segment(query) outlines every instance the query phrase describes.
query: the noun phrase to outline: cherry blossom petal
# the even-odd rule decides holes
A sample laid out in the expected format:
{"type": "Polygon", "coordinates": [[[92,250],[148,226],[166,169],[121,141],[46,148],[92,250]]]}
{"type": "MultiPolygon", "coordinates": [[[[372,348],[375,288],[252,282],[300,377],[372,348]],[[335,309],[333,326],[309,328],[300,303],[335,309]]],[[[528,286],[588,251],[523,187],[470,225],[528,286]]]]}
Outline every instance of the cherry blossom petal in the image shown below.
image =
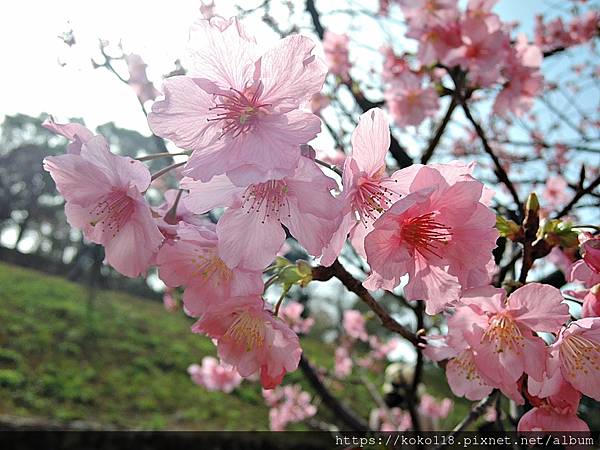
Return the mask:
{"type": "Polygon", "coordinates": [[[314,42],[309,38],[299,35],[292,35],[284,38],[262,56],[258,64],[260,71],[260,77],[264,88],[262,96],[263,102],[276,105],[279,111],[283,112],[298,107],[298,105],[309,101],[312,94],[320,91],[327,73],[327,68],[322,60],[311,54],[315,46],[314,42]]]}
{"type": "Polygon", "coordinates": [[[235,267],[239,266],[244,268],[262,270],[273,260],[285,240],[285,233],[278,220],[272,217],[264,219],[256,214],[249,214],[241,208],[232,208],[226,211],[217,224],[217,232],[220,244],[219,253],[222,260],[230,267],[235,267]]]}
{"type": "Polygon", "coordinates": [[[244,189],[233,185],[226,175],[217,175],[207,182],[196,181],[185,176],[180,183],[181,189],[188,189],[189,193],[183,200],[183,204],[190,210],[200,215],[218,207],[226,207],[231,205],[240,196],[244,189]]]}
{"type": "Polygon", "coordinates": [[[385,164],[385,157],[390,145],[390,138],[389,123],[386,114],[380,108],[373,108],[360,116],[359,122],[352,135],[352,157],[358,164],[359,169],[371,175],[380,170],[385,164]]]}
{"type": "Polygon", "coordinates": [[[509,308],[512,312],[513,317],[533,330],[540,332],[555,332],[570,318],[568,306],[563,301],[563,297],[559,290],[551,286],[545,285],[538,283],[531,283],[521,287],[511,294],[508,301],[509,308]]]}

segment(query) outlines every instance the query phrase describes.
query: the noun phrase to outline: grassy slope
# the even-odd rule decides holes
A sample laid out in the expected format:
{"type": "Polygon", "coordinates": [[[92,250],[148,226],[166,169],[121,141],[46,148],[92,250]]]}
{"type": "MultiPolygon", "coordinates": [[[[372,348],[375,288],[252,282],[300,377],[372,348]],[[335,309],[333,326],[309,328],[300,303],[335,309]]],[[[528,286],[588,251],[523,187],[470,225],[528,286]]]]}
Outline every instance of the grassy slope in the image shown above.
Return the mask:
{"type": "MultiPolygon", "coordinates": [[[[127,427],[150,429],[266,429],[268,425],[268,412],[264,405],[259,387],[254,383],[247,383],[230,395],[207,392],[191,383],[186,371],[188,365],[216,352],[210,341],[188,331],[192,321],[181,313],[167,313],[160,304],[110,291],[99,291],[93,299],[84,287],[33,271],[0,263],[0,414],[41,417],[67,421],[78,419],[127,427]]],[[[361,415],[368,416],[365,405],[372,405],[372,400],[357,378],[349,383],[333,383],[330,387],[349,401],[361,415]]],[[[331,367],[333,357],[331,348],[315,340],[304,339],[302,345],[312,362],[331,367]]],[[[432,394],[440,397],[450,394],[439,373],[427,371],[426,380],[432,394]]],[[[465,412],[468,404],[461,402],[448,420],[449,424],[456,423],[465,412]]],[[[305,383],[300,370],[288,375],[287,381],[305,383]]],[[[320,416],[326,420],[332,420],[325,408],[320,408],[320,416]]],[[[381,379],[372,381],[380,385],[381,379]]]]}
{"type": "Polygon", "coordinates": [[[109,291],[98,293],[91,306],[88,292],[81,286],[21,268],[0,264],[0,412],[5,414],[46,417],[61,420],[81,419],[130,427],[158,428],[237,429],[267,428],[267,413],[258,387],[250,383],[233,395],[206,392],[192,384],[186,372],[187,365],[215,352],[211,341],[188,332],[191,321],[179,313],[167,314],[160,304],[109,291]]]}

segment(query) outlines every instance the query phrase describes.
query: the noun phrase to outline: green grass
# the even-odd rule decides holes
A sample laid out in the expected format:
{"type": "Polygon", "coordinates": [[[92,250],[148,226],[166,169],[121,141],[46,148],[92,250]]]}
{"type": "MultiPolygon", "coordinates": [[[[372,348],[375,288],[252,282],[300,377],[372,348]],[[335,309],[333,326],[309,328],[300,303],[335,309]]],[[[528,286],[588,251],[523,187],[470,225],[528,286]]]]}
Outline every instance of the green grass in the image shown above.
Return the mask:
{"type": "Polygon", "coordinates": [[[86,288],[60,279],[17,267],[0,264],[0,414],[40,417],[63,421],[79,419],[125,427],[152,429],[265,429],[268,425],[268,412],[263,403],[259,387],[247,382],[242,389],[230,395],[207,392],[192,383],[186,371],[189,364],[200,361],[203,356],[215,354],[214,347],[210,341],[189,331],[192,321],[181,313],[167,313],[160,304],[110,291],[100,291],[92,300],[86,288]]]}
{"type": "MultiPolygon", "coordinates": [[[[247,430],[268,429],[268,412],[257,383],[246,382],[230,395],[208,392],[192,383],[186,370],[189,365],[216,351],[210,340],[190,332],[192,320],[180,312],[167,314],[161,304],[111,291],[98,291],[92,296],[87,288],[30,270],[0,263],[0,414],[46,418],[61,421],[84,420],[120,427],[146,429],[247,430]]],[[[366,419],[374,402],[357,376],[345,382],[332,382],[329,387],[366,419]]],[[[333,348],[315,339],[303,339],[302,344],[305,353],[312,362],[330,369],[333,363],[333,348]]],[[[449,396],[449,390],[437,368],[428,366],[424,377],[430,393],[438,397],[449,396]]],[[[459,401],[453,414],[444,422],[449,425],[457,423],[467,410],[469,403],[459,401]]],[[[310,391],[300,370],[288,375],[285,382],[300,383],[310,391]]],[[[319,415],[324,421],[336,422],[325,407],[319,407],[319,415]]],[[[382,377],[374,374],[371,379],[374,385],[381,386],[382,377]]],[[[306,429],[303,424],[295,424],[290,429],[306,429]]]]}

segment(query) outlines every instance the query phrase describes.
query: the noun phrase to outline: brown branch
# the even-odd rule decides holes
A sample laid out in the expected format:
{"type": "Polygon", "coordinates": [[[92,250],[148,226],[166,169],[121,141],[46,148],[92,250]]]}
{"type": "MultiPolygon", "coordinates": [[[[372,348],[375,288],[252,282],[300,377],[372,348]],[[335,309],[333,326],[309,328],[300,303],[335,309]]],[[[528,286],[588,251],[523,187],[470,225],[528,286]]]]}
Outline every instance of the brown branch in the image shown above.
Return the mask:
{"type": "Polygon", "coordinates": [[[514,253],[510,260],[506,265],[501,267],[498,276],[497,281],[494,285],[497,287],[500,287],[505,279],[509,271],[515,267],[516,263],[522,256],[522,252],[520,249],[514,253]]]}
{"type": "Polygon", "coordinates": [[[500,144],[505,144],[517,147],[534,147],[539,146],[548,149],[556,147],[557,144],[563,144],[571,150],[577,150],[583,152],[600,153],[600,148],[594,148],[586,146],[575,144],[563,143],[559,142],[553,143],[549,143],[545,141],[540,140],[536,140],[531,142],[525,141],[514,141],[506,139],[493,139],[490,141],[500,144]]]}
{"type": "Polygon", "coordinates": [[[421,339],[414,333],[403,326],[390,316],[388,312],[375,300],[365,287],[348,272],[337,259],[332,265],[328,267],[320,266],[313,268],[312,276],[315,281],[326,281],[332,278],[338,278],[347,289],[357,295],[379,318],[382,324],[386,329],[399,334],[410,342],[416,347],[421,343],[421,339]]]}
{"type": "Polygon", "coordinates": [[[456,436],[458,434],[463,431],[471,424],[478,419],[495,400],[499,395],[500,390],[494,390],[489,396],[483,399],[476,405],[472,409],[469,413],[452,431],[452,435],[456,436]]]}
{"type": "Polygon", "coordinates": [[[585,188],[577,190],[576,194],[571,200],[555,217],[555,219],[561,218],[570,212],[570,211],[582,197],[588,194],[591,194],[594,189],[600,186],[600,176],[599,176],[594,180],[585,188]]]}
{"type": "Polygon", "coordinates": [[[434,135],[423,154],[420,162],[425,165],[433,155],[434,152],[441,139],[446,128],[457,105],[458,105],[454,96],[453,96],[451,101],[445,114],[442,120],[438,126],[434,135]]]}
{"type": "MultiPolygon", "coordinates": [[[[473,407],[469,413],[452,431],[447,437],[456,437],[462,432],[470,425],[483,415],[488,407],[494,403],[499,394],[499,390],[494,390],[489,396],[483,399],[473,407]]],[[[439,450],[443,449],[448,446],[446,445],[437,446],[435,450],[439,450]]]]}
{"type": "MultiPolygon", "coordinates": [[[[411,418],[413,431],[418,433],[421,432],[420,418],[417,411],[417,407],[419,402],[418,387],[422,380],[424,360],[421,347],[416,346],[417,358],[416,360],[414,374],[409,392],[408,402],[408,407],[411,418]]],[[[417,329],[418,333],[425,333],[424,328],[424,307],[423,302],[417,302],[413,310],[415,313],[417,321],[417,329]]]]}
{"type": "Polygon", "coordinates": [[[369,431],[368,424],[345,405],[332,395],[328,388],[323,384],[316,371],[303,354],[300,360],[299,366],[302,371],[313,388],[322,400],[325,405],[330,409],[334,416],[354,431],[369,431]]]}
{"type": "Polygon", "coordinates": [[[499,181],[505,185],[509,191],[518,209],[518,216],[522,216],[523,212],[523,207],[515,188],[507,173],[496,155],[490,145],[483,129],[473,116],[462,94],[457,93],[459,102],[460,102],[464,113],[466,117],[473,126],[482,143],[484,150],[491,158],[495,167],[494,173],[495,173],[499,181]]]}

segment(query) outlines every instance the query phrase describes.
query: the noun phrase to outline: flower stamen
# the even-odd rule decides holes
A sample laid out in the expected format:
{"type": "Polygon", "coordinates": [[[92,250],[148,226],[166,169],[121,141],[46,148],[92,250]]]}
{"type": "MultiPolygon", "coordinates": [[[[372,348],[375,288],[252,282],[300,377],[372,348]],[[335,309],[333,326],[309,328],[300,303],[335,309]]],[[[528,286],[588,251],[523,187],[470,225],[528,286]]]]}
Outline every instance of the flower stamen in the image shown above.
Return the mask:
{"type": "Polygon", "coordinates": [[[122,227],[130,218],[134,210],[134,200],[123,192],[113,192],[104,197],[91,209],[87,212],[90,216],[89,224],[93,227],[100,225],[103,232],[110,232],[114,238],[118,234],[122,227]]]}
{"type": "Polygon", "coordinates": [[[249,313],[245,311],[240,314],[231,325],[225,334],[229,338],[234,341],[243,345],[248,353],[249,352],[263,346],[265,339],[265,324],[257,317],[253,316],[249,313]]]}
{"type": "Polygon", "coordinates": [[[358,187],[353,206],[360,220],[367,229],[368,223],[374,221],[382,213],[388,209],[399,196],[387,188],[383,187],[379,181],[368,178],[361,178],[358,183],[358,187]]]}
{"type": "Polygon", "coordinates": [[[205,254],[200,249],[196,249],[197,255],[192,258],[191,263],[195,269],[195,274],[206,279],[212,278],[214,274],[217,276],[216,283],[219,284],[221,280],[229,280],[232,276],[232,272],[218,256],[215,251],[205,254]]]}
{"type": "Polygon", "coordinates": [[[262,110],[268,108],[271,104],[261,103],[258,101],[262,90],[262,83],[259,83],[258,88],[248,87],[242,91],[230,87],[230,93],[223,92],[216,95],[216,104],[208,110],[215,112],[215,116],[206,120],[210,122],[215,121],[222,121],[224,122],[219,139],[227,134],[231,134],[234,138],[253,129],[262,110]]]}
{"type": "Polygon", "coordinates": [[[580,335],[570,335],[565,337],[562,343],[559,354],[564,367],[566,368],[570,376],[575,377],[578,372],[582,372],[587,375],[591,371],[600,371],[600,345],[580,335]]]}
{"type": "Polygon", "coordinates": [[[508,349],[516,351],[517,354],[520,354],[524,345],[524,338],[520,329],[512,318],[504,314],[496,314],[491,319],[488,326],[481,339],[482,344],[485,342],[494,344],[494,351],[497,353],[501,353],[508,349]]]}
{"type": "Polygon", "coordinates": [[[436,215],[435,211],[425,214],[407,219],[402,223],[400,233],[401,239],[411,246],[425,258],[428,253],[436,256],[441,257],[436,251],[440,245],[445,245],[450,239],[452,235],[450,226],[447,226],[435,220],[436,215]]]}
{"type": "Polygon", "coordinates": [[[287,198],[288,188],[284,180],[271,180],[267,182],[249,186],[242,196],[242,203],[241,207],[248,214],[253,212],[262,214],[261,224],[272,218],[279,221],[283,210],[287,207],[287,216],[290,217],[290,209],[289,202],[287,198]]]}

